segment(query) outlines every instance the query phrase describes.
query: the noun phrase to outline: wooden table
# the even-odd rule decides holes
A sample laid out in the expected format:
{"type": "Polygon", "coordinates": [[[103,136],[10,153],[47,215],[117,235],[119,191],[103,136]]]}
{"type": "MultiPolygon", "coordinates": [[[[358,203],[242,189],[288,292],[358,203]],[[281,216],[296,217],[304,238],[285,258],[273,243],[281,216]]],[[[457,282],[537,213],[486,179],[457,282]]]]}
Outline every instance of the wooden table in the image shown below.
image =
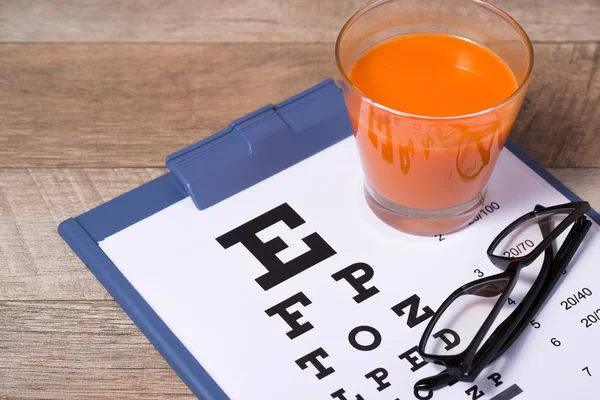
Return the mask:
{"type": "MultiPolygon", "coordinates": [[[[228,122],[267,103],[279,101],[329,76],[336,77],[332,45],[342,24],[366,0],[257,0],[195,1],[191,0],[89,1],[58,0],[53,2],[0,0],[0,398],[55,399],[121,398],[125,399],[192,398],[192,394],[88,270],[62,241],[55,230],[60,221],[81,213],[165,172],[164,156],[223,128],[228,122]]],[[[582,197],[600,209],[600,0],[497,0],[498,5],[517,18],[535,43],[536,68],[529,94],[513,130],[512,139],[582,197]]]]}

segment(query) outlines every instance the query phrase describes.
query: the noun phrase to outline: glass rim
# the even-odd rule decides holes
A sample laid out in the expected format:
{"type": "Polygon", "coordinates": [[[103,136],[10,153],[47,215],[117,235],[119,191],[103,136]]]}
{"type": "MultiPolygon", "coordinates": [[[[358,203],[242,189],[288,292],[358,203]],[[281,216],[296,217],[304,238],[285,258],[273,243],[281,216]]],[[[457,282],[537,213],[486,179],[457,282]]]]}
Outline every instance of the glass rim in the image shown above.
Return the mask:
{"type": "Polygon", "coordinates": [[[533,46],[530,39],[524,29],[507,13],[496,6],[481,0],[459,0],[466,2],[476,4],[494,12],[512,25],[525,41],[529,58],[527,71],[523,80],[513,92],[506,98],[498,104],[476,112],[466,114],[449,116],[429,116],[409,113],[397,110],[376,102],[368,97],[353,84],[343,67],[340,58],[340,49],[343,36],[350,26],[360,18],[364,14],[375,8],[384,4],[402,0],[377,0],[360,9],[348,19],[340,31],[336,40],[335,47],[335,61],[338,72],[345,84],[359,94],[363,100],[376,107],[398,116],[424,120],[443,121],[459,120],[478,116],[486,114],[496,110],[511,102],[525,90],[532,76],[534,61],[534,53],[533,46]]]}

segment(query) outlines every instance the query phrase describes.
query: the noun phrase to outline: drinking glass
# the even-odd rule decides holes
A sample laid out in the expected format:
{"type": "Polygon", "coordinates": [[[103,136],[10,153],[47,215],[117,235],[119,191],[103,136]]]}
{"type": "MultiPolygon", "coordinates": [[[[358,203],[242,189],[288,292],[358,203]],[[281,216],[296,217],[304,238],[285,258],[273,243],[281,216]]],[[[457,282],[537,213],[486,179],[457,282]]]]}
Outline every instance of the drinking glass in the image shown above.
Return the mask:
{"type": "MultiPolygon", "coordinates": [[[[366,201],[374,213],[385,222],[405,232],[426,235],[448,233],[463,227],[476,215],[484,202],[488,182],[526,93],[533,67],[533,48],[524,30],[507,14],[491,4],[477,0],[380,0],[365,7],[352,16],[341,30],[336,43],[335,56],[341,84],[364,174],[366,201]],[[466,115],[435,117],[411,114],[376,102],[364,95],[349,77],[349,70],[358,57],[378,43],[398,36],[418,33],[437,33],[453,35],[484,46],[498,55],[509,66],[517,81],[517,89],[507,98],[492,107],[466,115]]],[[[447,102],[454,101],[452,93],[448,93],[447,102]]]]}

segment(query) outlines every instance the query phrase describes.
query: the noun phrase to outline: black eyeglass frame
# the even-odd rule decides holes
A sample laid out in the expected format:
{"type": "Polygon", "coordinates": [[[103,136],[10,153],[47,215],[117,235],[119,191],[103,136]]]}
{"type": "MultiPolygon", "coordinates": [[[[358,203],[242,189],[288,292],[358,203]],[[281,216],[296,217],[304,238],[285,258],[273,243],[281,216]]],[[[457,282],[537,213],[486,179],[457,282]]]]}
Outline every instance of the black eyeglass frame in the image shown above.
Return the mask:
{"type": "MultiPolygon", "coordinates": [[[[509,324],[513,321],[517,321],[515,327],[497,352],[488,363],[493,362],[503,354],[519,337],[547,299],[578,249],[580,245],[592,224],[586,217],[582,216],[576,222],[574,227],[566,238],[556,256],[553,255],[552,246],[548,247],[544,255],[543,268],[549,268],[549,273],[547,278],[543,280],[538,276],[537,280],[542,280],[543,284],[532,307],[526,308],[522,306],[529,302],[528,298],[535,297],[531,290],[508,318],[501,325],[509,324]]],[[[426,391],[435,390],[456,383],[458,379],[445,370],[438,374],[421,379],[413,387],[418,391],[426,391]]],[[[503,329],[499,326],[482,347],[481,350],[491,344],[496,338],[496,332],[503,329]]]]}
{"type": "MultiPolygon", "coordinates": [[[[493,264],[505,270],[498,274],[473,281],[457,289],[441,305],[428,323],[418,346],[418,350],[423,359],[446,367],[445,376],[436,376],[424,379],[432,381],[430,385],[421,385],[421,389],[430,389],[434,386],[444,385],[456,380],[469,382],[473,381],[486,366],[502,354],[518,337],[526,325],[522,322],[524,315],[533,315],[532,310],[537,311],[541,305],[539,293],[545,299],[560,276],[550,277],[554,284],[547,290],[543,290],[553,263],[552,243],[570,226],[574,225],[556,256],[570,254],[569,260],[592,224],[583,216],[592,209],[588,202],[578,201],[550,207],[538,207],[533,211],[522,216],[511,223],[492,241],[487,251],[488,257],[493,264]],[[486,287],[496,281],[503,281],[506,285],[490,313],[469,345],[463,352],[453,355],[428,354],[425,350],[425,346],[442,314],[457,298],[466,294],[476,294],[476,288],[486,287]],[[564,220],[556,227],[528,254],[518,257],[507,257],[494,254],[496,247],[509,235],[524,223],[540,216],[567,214],[564,220]],[[480,345],[515,286],[520,270],[534,262],[544,252],[546,253],[540,273],[517,309],[501,324],[494,331],[483,346],[480,345]],[[437,385],[432,384],[437,381],[437,385]]],[[[563,271],[567,265],[561,265],[563,271]]],[[[414,387],[418,389],[419,383],[414,387]]]]}

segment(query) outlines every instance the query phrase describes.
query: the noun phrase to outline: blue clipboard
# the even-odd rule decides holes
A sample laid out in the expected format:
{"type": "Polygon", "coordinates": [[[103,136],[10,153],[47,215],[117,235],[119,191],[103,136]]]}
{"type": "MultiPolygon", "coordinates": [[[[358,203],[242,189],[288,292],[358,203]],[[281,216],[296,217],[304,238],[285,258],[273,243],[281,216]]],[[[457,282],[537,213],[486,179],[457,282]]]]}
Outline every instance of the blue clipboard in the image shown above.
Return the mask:
{"type": "MultiPolygon", "coordinates": [[[[100,248],[98,243],[110,236],[189,196],[201,211],[299,162],[352,135],[352,131],[341,91],[332,80],[328,79],[276,105],[268,105],[230,124],[228,128],[167,157],[167,166],[170,172],[81,215],[62,222],[58,228],[59,233],[198,398],[205,400],[228,400],[229,398],[100,248]]],[[[571,201],[580,200],[577,196],[509,140],[506,147],[571,201]]],[[[589,216],[600,224],[600,215],[593,210],[589,216]]]]}

